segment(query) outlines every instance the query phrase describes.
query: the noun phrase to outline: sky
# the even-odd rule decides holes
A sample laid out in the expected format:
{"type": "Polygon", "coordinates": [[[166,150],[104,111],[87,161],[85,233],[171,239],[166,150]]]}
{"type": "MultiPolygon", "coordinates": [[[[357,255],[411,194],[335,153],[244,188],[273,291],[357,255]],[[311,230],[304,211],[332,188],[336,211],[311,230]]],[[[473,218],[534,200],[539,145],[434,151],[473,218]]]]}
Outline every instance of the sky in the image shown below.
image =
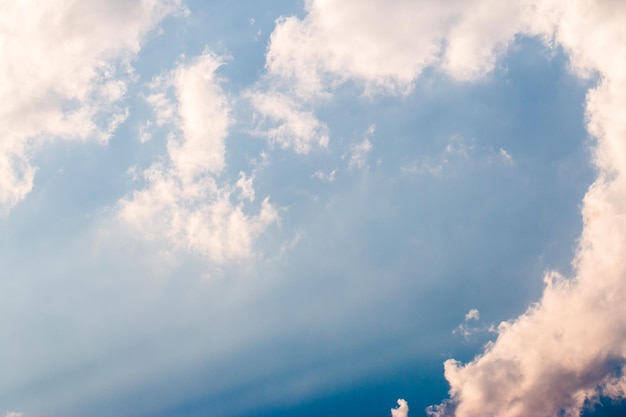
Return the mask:
{"type": "Polygon", "coordinates": [[[0,0],[0,417],[288,417],[416,417],[610,417],[624,414],[626,389],[626,165],[626,3],[619,0],[422,0],[203,1],[199,0],[0,0]]]}

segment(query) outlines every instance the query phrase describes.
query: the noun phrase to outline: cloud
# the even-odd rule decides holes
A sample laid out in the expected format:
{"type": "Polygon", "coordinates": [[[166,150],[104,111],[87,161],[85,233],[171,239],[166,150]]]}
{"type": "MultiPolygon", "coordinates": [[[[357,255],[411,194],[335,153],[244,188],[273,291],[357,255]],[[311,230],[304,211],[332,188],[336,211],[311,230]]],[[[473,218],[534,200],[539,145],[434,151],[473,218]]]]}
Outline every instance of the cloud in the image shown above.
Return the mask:
{"type": "Polygon", "coordinates": [[[407,401],[406,401],[402,399],[397,399],[398,406],[399,407],[391,409],[391,416],[394,417],[408,417],[408,413],[409,409],[407,401]]]}
{"type": "Polygon", "coordinates": [[[294,17],[281,18],[271,36],[267,56],[267,70],[272,75],[292,80],[294,84],[293,91],[300,96],[317,96],[327,92],[339,83],[352,79],[364,83],[367,93],[405,94],[411,91],[414,80],[426,67],[433,66],[439,68],[458,79],[473,79],[481,77],[492,69],[498,56],[514,38],[520,27],[527,26],[526,18],[532,10],[531,1],[515,0],[504,3],[485,0],[434,2],[397,1],[391,6],[383,0],[362,0],[331,1],[313,0],[306,3],[307,15],[302,19],[294,17]]]}
{"type": "Polygon", "coordinates": [[[478,309],[471,309],[465,316],[465,321],[474,320],[479,320],[480,318],[480,314],[478,309]]]}
{"type": "Polygon", "coordinates": [[[494,333],[496,332],[494,324],[483,326],[473,326],[468,322],[473,321],[480,321],[480,313],[478,309],[472,309],[464,316],[464,321],[455,328],[452,332],[452,334],[458,334],[462,335],[467,342],[473,334],[487,332],[494,333]]]}
{"type": "Polygon", "coordinates": [[[370,141],[366,138],[362,141],[355,144],[351,147],[351,153],[350,158],[348,164],[350,168],[363,168],[367,166],[367,158],[373,147],[370,141]]]}
{"type": "Polygon", "coordinates": [[[15,412],[7,412],[4,417],[21,417],[25,415],[23,413],[15,412]]]}
{"type": "MultiPolygon", "coordinates": [[[[626,358],[625,318],[626,292],[626,262],[622,261],[626,245],[626,225],[623,220],[626,201],[624,189],[626,119],[622,110],[626,105],[626,75],[623,69],[626,5],[622,2],[544,0],[500,2],[486,0],[439,2],[397,2],[392,6],[380,0],[334,2],[311,0],[304,18],[289,17],[281,19],[271,36],[267,56],[267,70],[270,75],[293,83],[292,94],[305,100],[330,94],[338,84],[352,80],[362,83],[366,94],[405,94],[411,91],[414,80],[427,67],[435,68],[459,80],[476,80],[486,75],[517,35],[538,36],[551,45],[558,44],[571,56],[571,70],[585,79],[598,73],[600,82],[587,96],[587,129],[597,140],[594,157],[599,177],[589,190],[583,202],[584,229],[574,264],[576,274],[569,280],[550,273],[542,299],[519,318],[500,326],[498,340],[487,347],[485,353],[466,366],[451,360],[445,366],[446,377],[451,385],[451,401],[430,409],[432,415],[466,417],[494,415],[512,417],[530,415],[547,416],[560,414],[577,415],[585,402],[601,395],[620,397],[626,392],[623,364],[626,358]]],[[[500,149],[496,157],[509,166],[514,160],[506,150],[500,149]]],[[[437,174],[441,167],[425,161],[422,168],[437,174]]],[[[463,155],[463,149],[450,148],[443,154],[463,155]]],[[[354,156],[352,166],[363,159],[354,156]]]]}
{"type": "Polygon", "coordinates": [[[583,200],[583,230],[575,259],[573,277],[567,278],[553,271],[545,275],[546,286],[541,299],[518,318],[501,324],[497,340],[487,345],[485,352],[466,365],[450,359],[445,364],[445,375],[450,385],[450,400],[428,410],[431,416],[475,417],[496,415],[504,417],[539,416],[578,416],[585,404],[592,403],[600,397],[623,398],[626,392],[626,262],[623,255],[626,250],[626,225],[624,214],[626,209],[625,158],[626,119],[623,109],[626,104],[626,74],[621,63],[626,59],[625,30],[623,23],[626,18],[626,4],[617,1],[601,2],[583,0],[572,2],[546,0],[535,3],[541,14],[534,27],[544,27],[546,40],[552,38],[570,54],[572,70],[582,77],[598,74],[599,83],[587,94],[586,113],[588,130],[597,141],[594,153],[598,176],[583,200]]]}
{"type": "Polygon", "coordinates": [[[329,140],[328,128],[316,118],[312,111],[305,111],[300,101],[294,99],[287,94],[280,93],[274,89],[266,92],[254,91],[247,94],[256,112],[261,117],[255,133],[268,139],[270,143],[284,149],[291,148],[297,153],[307,154],[313,146],[327,148],[329,140]]]}
{"type": "Polygon", "coordinates": [[[358,168],[362,169],[367,167],[367,159],[369,155],[373,148],[373,146],[369,139],[374,134],[375,130],[375,125],[370,125],[366,131],[363,140],[359,142],[352,145],[350,149],[350,157],[348,161],[348,166],[350,169],[354,168],[358,168]]]}
{"type": "Polygon", "coordinates": [[[473,79],[482,77],[492,69],[499,54],[513,40],[517,29],[525,24],[526,11],[531,8],[527,1],[513,0],[505,6],[488,0],[433,2],[395,2],[392,8],[383,0],[360,0],[332,1],[313,0],[306,2],[305,18],[281,17],[271,35],[266,57],[266,73],[262,81],[264,88],[248,94],[248,98],[262,119],[258,132],[269,139],[270,143],[305,154],[315,145],[326,147],[329,141],[328,130],[325,124],[319,121],[314,113],[315,106],[332,96],[333,90],[342,83],[352,80],[363,84],[365,95],[388,94],[407,94],[412,91],[414,81],[426,67],[435,67],[458,79],[473,79]]]}
{"type": "Polygon", "coordinates": [[[155,163],[143,173],[148,186],[120,202],[120,217],[140,232],[144,238],[168,241],[175,246],[198,253],[218,263],[250,256],[253,241],[267,226],[277,220],[277,212],[267,198],[262,201],[257,214],[246,214],[247,204],[255,201],[253,182],[254,175],[239,174],[239,179],[233,184],[223,181],[221,174],[225,167],[225,141],[231,124],[230,105],[220,86],[215,72],[222,63],[221,59],[207,52],[188,63],[179,65],[174,71],[156,78],[151,87],[160,91],[148,97],[148,102],[154,103],[158,121],[163,116],[163,103],[173,110],[167,112],[167,119],[175,127],[168,138],[166,160],[155,163]],[[150,100],[155,96],[162,97],[158,100],[150,100]],[[172,90],[175,97],[168,97],[172,90]]]}
{"type": "Polygon", "coordinates": [[[514,163],[513,157],[511,155],[508,151],[503,148],[499,148],[499,158],[501,162],[507,165],[513,165],[514,163]]]}
{"type": "MultiPolygon", "coordinates": [[[[626,73],[623,68],[626,4],[616,1],[519,0],[508,2],[497,2],[486,0],[440,2],[395,2],[391,5],[381,0],[331,2],[312,0],[306,3],[307,13],[303,18],[291,17],[281,19],[271,36],[267,56],[267,73],[289,83],[293,96],[308,100],[329,95],[341,83],[353,80],[362,84],[366,94],[405,94],[411,91],[414,81],[425,68],[436,68],[459,80],[478,80],[493,69],[498,57],[520,35],[539,37],[550,45],[560,45],[570,56],[571,70],[585,79],[597,73],[600,83],[588,93],[586,107],[587,129],[598,140],[593,154],[599,176],[586,195],[583,204],[584,227],[574,265],[574,276],[568,279],[551,272],[546,277],[547,285],[540,301],[519,318],[500,326],[498,339],[471,363],[464,365],[452,360],[445,363],[445,374],[451,386],[451,401],[430,409],[431,415],[466,417],[495,415],[507,417],[577,415],[587,399],[594,401],[600,394],[620,398],[625,394],[626,328],[626,262],[622,261],[626,246],[626,224],[623,219],[626,206],[626,144],[626,119],[622,110],[626,105],[626,73]]],[[[505,166],[513,163],[513,158],[504,148],[496,155],[505,166]]],[[[463,149],[446,149],[446,154],[462,155],[463,149]]],[[[423,168],[436,173],[440,170],[426,162],[423,168]]]]}
{"type": "MultiPolygon", "coordinates": [[[[457,167],[465,161],[476,156],[476,146],[473,139],[469,141],[458,135],[452,135],[449,139],[444,149],[436,157],[422,156],[408,165],[400,167],[401,171],[406,174],[429,174],[438,177],[457,167]]],[[[490,163],[493,158],[493,149],[479,149],[480,153],[487,153],[486,161],[490,163]]],[[[483,155],[478,155],[474,162],[482,162],[483,155]]]]}
{"type": "Polygon", "coordinates": [[[334,169],[327,174],[326,174],[322,171],[318,171],[314,172],[313,177],[325,182],[331,183],[335,182],[336,179],[337,169],[334,169]]]}
{"type": "Polygon", "coordinates": [[[53,139],[106,141],[117,127],[127,116],[127,110],[119,105],[132,75],[131,60],[138,52],[148,32],[167,16],[181,10],[180,0],[135,0],[120,2],[54,0],[43,2],[28,0],[17,2],[1,2],[0,7],[0,54],[3,58],[0,62],[0,180],[0,206],[6,211],[24,198],[32,189],[36,168],[31,165],[30,158],[42,143],[53,139]]]}

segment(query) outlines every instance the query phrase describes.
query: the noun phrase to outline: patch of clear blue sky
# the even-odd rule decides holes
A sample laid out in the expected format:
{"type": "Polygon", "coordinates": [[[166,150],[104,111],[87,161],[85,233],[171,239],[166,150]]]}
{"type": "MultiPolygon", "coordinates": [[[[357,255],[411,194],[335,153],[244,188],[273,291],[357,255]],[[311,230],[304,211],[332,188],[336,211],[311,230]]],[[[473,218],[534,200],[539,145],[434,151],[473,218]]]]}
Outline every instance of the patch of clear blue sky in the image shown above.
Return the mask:
{"type": "Polygon", "coordinates": [[[257,194],[285,207],[280,225],[269,230],[258,245],[272,261],[258,263],[252,271],[223,268],[224,278],[201,284],[202,267],[194,257],[185,257],[167,271],[156,272],[150,246],[139,248],[123,243],[93,247],[100,210],[138,187],[126,172],[131,165],[145,167],[165,152],[164,136],[142,145],[137,139],[138,125],[152,116],[137,95],[152,76],[172,68],[181,52],[192,58],[206,48],[233,58],[220,70],[226,91],[234,97],[262,76],[265,50],[276,17],[302,12],[301,2],[193,2],[189,2],[191,16],[166,20],[163,34],[152,38],[135,63],[140,79],[128,94],[132,114],[108,145],[54,143],[36,155],[34,162],[40,167],[33,192],[0,225],[0,271],[14,279],[0,281],[0,321],[14,336],[46,344],[46,351],[34,349],[17,356],[34,364],[7,368],[33,373],[31,381],[4,392],[0,402],[25,413],[40,399],[61,401],[67,415],[205,416],[210,415],[265,416],[384,416],[399,396],[408,400],[414,416],[446,395],[441,363],[449,356],[468,361],[487,338],[480,334],[467,341],[450,334],[470,308],[480,308],[482,323],[495,323],[515,316],[540,295],[542,272],[548,267],[567,272],[580,229],[579,203],[592,177],[583,120],[585,85],[567,73],[565,56],[558,50],[553,56],[536,40],[521,38],[488,78],[475,84],[455,83],[435,71],[425,71],[409,97],[361,98],[358,84],[341,86],[334,100],[316,109],[319,118],[330,126],[329,150],[315,150],[305,156],[267,147],[262,140],[245,134],[246,120],[242,118],[227,141],[230,177],[252,168],[247,159],[264,149],[271,154],[271,165],[257,170],[257,194]],[[401,171],[416,161],[439,161],[452,136],[475,148],[467,158],[452,155],[439,176],[401,171]],[[348,170],[343,157],[371,124],[376,125],[368,171],[348,170]],[[128,383],[114,377],[109,387],[76,400],[77,389],[128,371],[128,383]],[[328,184],[311,177],[316,170],[338,169],[336,182],[328,184]],[[281,257],[275,257],[279,247],[300,234],[301,241],[281,257]],[[494,160],[503,147],[515,160],[511,167],[494,160]],[[42,362],[50,369],[34,369],[42,362]],[[20,328],[10,323],[18,317],[20,328]]]}

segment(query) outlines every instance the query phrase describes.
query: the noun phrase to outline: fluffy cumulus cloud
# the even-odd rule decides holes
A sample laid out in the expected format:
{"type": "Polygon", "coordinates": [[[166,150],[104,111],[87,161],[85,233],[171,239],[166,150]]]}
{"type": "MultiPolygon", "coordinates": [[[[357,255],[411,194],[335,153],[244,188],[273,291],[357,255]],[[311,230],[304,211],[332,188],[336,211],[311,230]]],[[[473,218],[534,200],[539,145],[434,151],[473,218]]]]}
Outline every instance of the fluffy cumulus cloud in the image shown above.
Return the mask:
{"type": "Polygon", "coordinates": [[[587,118],[589,131],[596,139],[595,160],[599,176],[584,198],[583,211],[584,227],[574,264],[574,276],[566,279],[555,272],[547,274],[545,291],[540,301],[519,318],[500,325],[498,339],[487,346],[485,352],[466,365],[450,360],[445,363],[445,375],[450,384],[451,401],[430,409],[432,416],[479,417],[497,415],[502,417],[579,415],[581,408],[602,396],[621,398],[626,394],[626,262],[623,255],[626,250],[626,209],[625,156],[626,120],[623,109],[626,104],[626,72],[623,67],[626,57],[626,27],[626,4],[618,1],[605,2],[581,0],[572,2],[550,1],[540,2],[537,7],[545,12],[543,26],[551,18],[554,39],[569,52],[573,69],[583,77],[596,72],[600,81],[587,95],[587,118]]]}
{"type": "Polygon", "coordinates": [[[394,417],[408,417],[408,413],[409,409],[407,401],[403,399],[399,399],[397,400],[398,406],[399,407],[391,409],[391,416],[394,417]]]}
{"type": "Polygon", "coordinates": [[[187,64],[182,64],[173,71],[158,77],[152,83],[154,93],[148,97],[148,102],[154,105],[158,123],[172,125],[173,129],[168,138],[166,159],[151,166],[144,173],[147,187],[120,202],[120,216],[146,238],[159,240],[164,239],[178,247],[198,253],[217,263],[245,257],[250,254],[253,239],[277,218],[277,212],[267,198],[261,202],[257,215],[246,214],[246,206],[254,202],[253,175],[240,174],[238,180],[232,183],[222,179],[225,166],[225,142],[231,122],[230,105],[220,86],[215,72],[222,63],[219,58],[209,53],[205,53],[187,64]]]}
{"type": "Polygon", "coordinates": [[[126,118],[127,110],[116,104],[125,93],[131,69],[130,60],[139,51],[142,40],[166,15],[181,10],[180,0],[78,1],[66,0],[36,1],[0,1],[0,120],[0,205],[5,211],[25,197],[32,190],[35,168],[28,162],[36,147],[44,141],[57,138],[106,141],[118,124],[126,118]]]}
{"type": "Polygon", "coordinates": [[[561,45],[570,56],[572,70],[583,78],[598,74],[598,85],[588,92],[586,107],[588,130],[596,140],[595,155],[598,177],[587,193],[583,206],[584,228],[574,265],[574,276],[566,278],[554,273],[547,274],[545,291],[540,301],[519,318],[500,326],[497,340],[487,346],[486,351],[466,366],[450,359],[445,365],[445,375],[451,385],[449,402],[429,409],[432,416],[480,417],[497,415],[503,417],[577,415],[585,404],[601,396],[622,397],[626,391],[626,318],[626,222],[624,214],[626,210],[626,119],[623,110],[626,106],[626,42],[626,3],[619,1],[575,0],[518,0],[507,2],[486,0],[435,2],[358,0],[337,1],[309,0],[305,18],[288,17],[281,20],[271,37],[267,60],[268,73],[291,82],[294,95],[307,98],[323,95],[345,80],[355,80],[364,84],[366,92],[404,93],[410,91],[413,81],[426,66],[436,68],[459,80],[472,80],[482,77],[492,69],[498,57],[518,35],[537,36],[549,43],[561,45]]]}
{"type": "Polygon", "coordinates": [[[528,26],[528,17],[533,9],[531,2],[520,0],[504,2],[485,0],[462,0],[418,2],[405,0],[390,2],[382,0],[357,0],[335,1],[311,0],[306,3],[307,14],[304,19],[292,17],[282,19],[272,34],[267,55],[267,67],[269,74],[295,81],[293,89],[300,96],[320,95],[340,82],[350,79],[363,81],[367,92],[408,93],[416,77],[428,66],[438,66],[458,79],[470,79],[482,76],[493,67],[499,52],[506,48],[520,28],[528,26]]]}
{"type": "Polygon", "coordinates": [[[266,57],[266,87],[257,90],[250,95],[253,106],[265,124],[261,124],[259,132],[273,143],[285,148],[292,148],[300,153],[307,153],[312,145],[326,146],[329,140],[326,126],[316,118],[314,111],[317,104],[329,98],[333,89],[345,81],[352,80],[362,83],[366,95],[409,93],[416,78],[426,67],[437,67],[457,79],[475,79],[483,76],[492,69],[498,56],[522,28],[529,28],[534,20],[530,18],[536,8],[530,1],[514,0],[506,3],[486,0],[452,0],[444,3],[397,0],[391,3],[381,0],[352,0],[340,1],[308,0],[306,4],[306,16],[301,19],[294,17],[280,18],[271,36],[266,57]]]}

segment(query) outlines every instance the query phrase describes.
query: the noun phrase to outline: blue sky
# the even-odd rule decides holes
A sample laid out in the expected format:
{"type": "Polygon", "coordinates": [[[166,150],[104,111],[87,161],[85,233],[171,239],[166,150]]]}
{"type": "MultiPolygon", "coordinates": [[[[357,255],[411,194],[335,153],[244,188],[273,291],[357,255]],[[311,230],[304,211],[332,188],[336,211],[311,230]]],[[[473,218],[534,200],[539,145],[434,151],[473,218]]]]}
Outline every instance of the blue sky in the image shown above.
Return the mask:
{"type": "Polygon", "coordinates": [[[0,217],[0,417],[137,416],[388,416],[419,416],[447,417],[612,415],[621,411],[613,403],[624,396],[626,266],[620,255],[625,236],[621,153],[626,121],[620,111],[626,77],[621,65],[626,8],[617,3],[518,0],[497,7],[484,0],[451,3],[360,1],[254,2],[53,0],[40,7],[33,1],[0,5],[0,26],[1,82],[0,217]]]}

